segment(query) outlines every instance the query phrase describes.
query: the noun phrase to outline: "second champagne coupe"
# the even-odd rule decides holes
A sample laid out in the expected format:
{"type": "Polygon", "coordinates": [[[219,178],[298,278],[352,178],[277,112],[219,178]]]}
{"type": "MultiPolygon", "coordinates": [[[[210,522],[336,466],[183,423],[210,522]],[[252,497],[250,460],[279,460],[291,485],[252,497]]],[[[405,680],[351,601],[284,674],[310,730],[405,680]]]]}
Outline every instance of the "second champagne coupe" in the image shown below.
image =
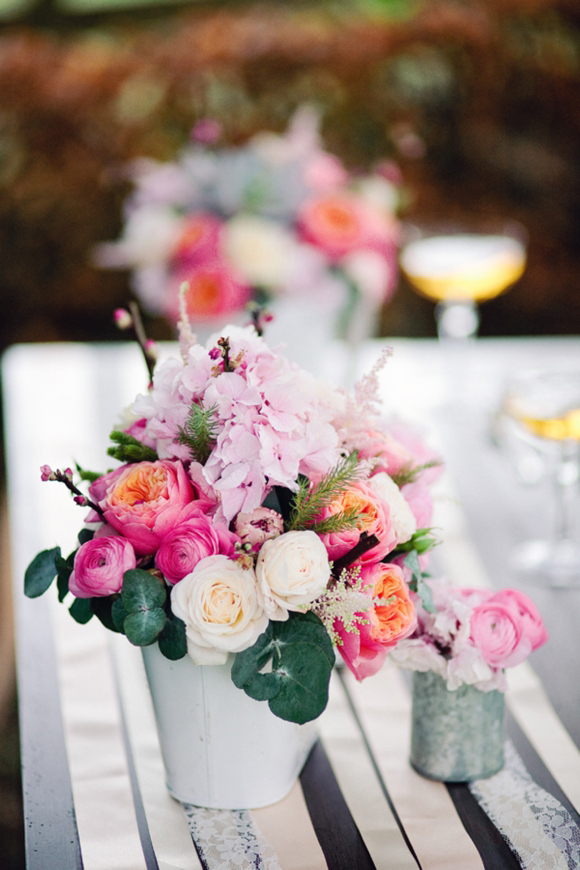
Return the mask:
{"type": "Polygon", "coordinates": [[[552,586],[580,586],[580,540],[577,520],[578,496],[578,481],[580,469],[580,365],[549,369],[533,369],[516,376],[508,386],[503,402],[503,413],[512,430],[511,435],[525,442],[541,456],[552,477],[554,489],[555,521],[552,536],[547,539],[528,541],[516,547],[512,555],[512,566],[524,580],[552,586]]]}
{"type": "Polygon", "coordinates": [[[477,232],[451,225],[432,228],[408,227],[408,241],[403,246],[400,260],[402,269],[414,288],[420,293],[437,302],[436,313],[439,338],[466,338],[476,335],[479,322],[477,303],[497,296],[513,284],[523,273],[526,261],[526,236],[524,228],[514,222],[484,226],[477,232]]]}

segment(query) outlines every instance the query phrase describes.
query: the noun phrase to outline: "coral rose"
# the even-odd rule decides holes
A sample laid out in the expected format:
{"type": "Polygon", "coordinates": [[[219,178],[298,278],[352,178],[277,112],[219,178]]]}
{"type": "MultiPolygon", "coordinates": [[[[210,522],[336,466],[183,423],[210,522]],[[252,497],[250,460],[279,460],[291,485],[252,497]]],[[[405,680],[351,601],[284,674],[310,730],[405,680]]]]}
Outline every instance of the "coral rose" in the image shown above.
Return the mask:
{"type": "Polygon", "coordinates": [[[359,623],[357,632],[346,632],[338,621],[334,626],[343,640],[338,649],[346,663],[357,679],[361,680],[376,673],[382,666],[388,652],[396,646],[398,641],[411,635],[416,627],[416,614],[402,570],[396,565],[381,562],[361,568],[361,575],[367,590],[372,597],[372,603],[367,613],[361,615],[368,621],[359,623]]]}
{"type": "Polygon", "coordinates": [[[120,591],[122,585],[124,572],[136,568],[136,555],[133,547],[128,540],[120,536],[96,537],[86,542],[77,550],[74,561],[74,567],[69,579],[69,589],[77,598],[89,598],[95,596],[106,596],[120,591]]]}
{"type": "Polygon", "coordinates": [[[387,555],[397,545],[397,536],[392,523],[388,504],[379,497],[366,482],[353,482],[321,513],[320,520],[353,508],[360,514],[355,528],[321,535],[330,558],[335,561],[352,549],[358,542],[363,532],[377,537],[380,542],[360,557],[362,562],[375,562],[387,555]]]}
{"type": "Polygon", "coordinates": [[[263,609],[258,591],[255,572],[251,569],[244,569],[236,562],[223,555],[215,555],[204,558],[195,566],[194,570],[173,587],[171,595],[172,612],[185,623],[188,652],[194,663],[201,665],[216,665],[225,664],[229,653],[238,652],[251,646],[268,625],[268,618],[263,609]]]}
{"type": "Polygon", "coordinates": [[[173,460],[159,460],[154,462],[142,462],[125,465],[99,478],[90,486],[90,497],[102,509],[106,522],[130,541],[138,554],[143,555],[155,553],[166,534],[188,515],[188,506],[197,498],[193,486],[181,462],[173,460]]]}

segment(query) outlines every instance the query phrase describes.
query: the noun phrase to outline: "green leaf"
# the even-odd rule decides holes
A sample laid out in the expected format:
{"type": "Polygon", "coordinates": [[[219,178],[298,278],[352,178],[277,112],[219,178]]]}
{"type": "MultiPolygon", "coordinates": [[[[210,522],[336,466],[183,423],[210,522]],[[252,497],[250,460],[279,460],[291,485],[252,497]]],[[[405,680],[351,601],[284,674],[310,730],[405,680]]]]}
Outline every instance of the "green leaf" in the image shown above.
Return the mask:
{"type": "Polygon", "coordinates": [[[78,462],[75,462],[75,467],[78,474],[81,480],[88,480],[89,482],[93,482],[103,476],[101,472],[94,472],[84,469],[80,466],[78,462]]]}
{"type": "Polygon", "coordinates": [[[185,627],[185,623],[171,612],[166,615],[166,622],[158,638],[159,648],[162,654],[167,658],[171,660],[177,660],[183,658],[187,652],[187,643],[185,627]]]}
{"type": "Polygon", "coordinates": [[[293,643],[284,647],[275,673],[279,676],[280,686],[279,692],[269,700],[269,707],[274,714],[283,719],[300,724],[316,719],[324,710],[328,701],[328,688],[332,667],[324,651],[310,643],[293,643]]]}
{"type": "Polygon", "coordinates": [[[295,613],[285,622],[270,622],[268,627],[252,647],[237,654],[232,670],[232,679],[235,685],[256,700],[268,700],[273,713],[281,718],[294,722],[302,723],[317,717],[325,707],[328,699],[328,684],[335,658],[331,640],[319,617],[310,612],[305,614],[295,613]],[[263,670],[271,663],[271,670],[263,674],[263,670]]]}
{"type": "Polygon", "coordinates": [[[77,551],[75,550],[68,556],[66,560],[59,556],[56,559],[58,599],[61,603],[65,598],[69,591],[69,581],[74,565],[74,559],[77,551]]]}
{"type": "Polygon", "coordinates": [[[88,598],[75,598],[71,606],[69,607],[69,611],[72,617],[80,624],[85,624],[93,617],[94,613],[91,604],[91,600],[88,598]]]}
{"type": "Polygon", "coordinates": [[[26,569],[24,580],[24,590],[26,597],[33,598],[40,596],[49,588],[57,573],[56,561],[61,555],[60,546],[55,548],[38,553],[26,569]]]}
{"type": "Polygon", "coordinates": [[[112,617],[112,607],[116,599],[111,596],[101,597],[94,596],[90,599],[93,612],[107,629],[115,632],[119,631],[112,617]]]}
{"type": "Polygon", "coordinates": [[[235,686],[243,689],[267,663],[272,657],[275,651],[273,639],[276,624],[271,620],[265,632],[261,634],[251,647],[237,653],[232,667],[231,676],[235,686]]]}
{"type": "Polygon", "coordinates": [[[418,594],[422,601],[423,606],[425,610],[431,613],[435,613],[436,609],[433,604],[432,597],[432,593],[430,587],[426,584],[421,570],[417,551],[413,550],[407,554],[404,560],[404,565],[411,571],[412,579],[409,584],[409,588],[418,594]]]}
{"type": "Polygon", "coordinates": [[[123,605],[122,599],[119,595],[113,602],[111,609],[111,616],[117,631],[124,634],[124,621],[128,615],[128,613],[123,605]]]}
{"type": "Polygon", "coordinates": [[[95,532],[93,529],[84,528],[79,531],[78,538],[79,545],[82,545],[93,539],[95,532]]]}
{"type": "Polygon", "coordinates": [[[166,615],[163,609],[159,608],[129,613],[124,622],[124,631],[129,641],[136,646],[146,646],[155,642],[166,624],[166,615]]]}
{"type": "Polygon", "coordinates": [[[115,442],[116,446],[109,447],[107,451],[109,455],[122,462],[156,461],[159,458],[156,452],[129,434],[118,430],[113,430],[109,436],[111,441],[115,442]]]}
{"type": "Polygon", "coordinates": [[[161,579],[142,569],[132,569],[124,573],[121,595],[123,605],[128,615],[124,618],[123,627],[126,635],[132,644],[141,646],[148,645],[154,642],[166,624],[166,614],[164,608],[167,596],[165,584],[161,579]]]}

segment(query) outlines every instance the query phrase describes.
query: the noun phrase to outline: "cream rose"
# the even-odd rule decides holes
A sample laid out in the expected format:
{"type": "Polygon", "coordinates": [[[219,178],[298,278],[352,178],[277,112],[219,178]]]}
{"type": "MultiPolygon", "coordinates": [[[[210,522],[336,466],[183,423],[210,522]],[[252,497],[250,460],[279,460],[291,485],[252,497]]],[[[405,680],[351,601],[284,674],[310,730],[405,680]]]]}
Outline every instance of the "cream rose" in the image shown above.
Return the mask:
{"type": "Polygon", "coordinates": [[[397,544],[403,543],[409,540],[416,530],[416,521],[411,509],[398,486],[386,472],[380,472],[370,478],[367,483],[375,494],[389,506],[391,523],[397,539],[397,544]]]}
{"type": "Polygon", "coordinates": [[[171,605],[173,613],[185,623],[188,652],[194,663],[200,665],[216,665],[225,664],[229,653],[238,652],[251,646],[268,625],[268,618],[263,609],[254,571],[250,569],[244,569],[236,562],[223,555],[213,555],[200,560],[191,573],[187,575],[174,586],[171,593],[171,605]]]}
{"type": "Polygon", "coordinates": [[[271,619],[282,621],[288,619],[288,610],[298,610],[322,594],[330,578],[330,567],[326,548],[317,534],[311,531],[291,531],[265,542],[260,550],[256,566],[256,573],[260,589],[263,596],[265,609],[271,619]]]}

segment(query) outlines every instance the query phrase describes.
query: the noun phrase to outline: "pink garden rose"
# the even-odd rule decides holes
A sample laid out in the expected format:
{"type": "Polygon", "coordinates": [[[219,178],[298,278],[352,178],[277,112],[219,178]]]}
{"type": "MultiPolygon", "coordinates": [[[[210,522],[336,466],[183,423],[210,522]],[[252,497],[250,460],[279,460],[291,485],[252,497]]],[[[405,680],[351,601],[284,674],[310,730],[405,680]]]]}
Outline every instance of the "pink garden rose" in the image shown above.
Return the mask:
{"type": "Polygon", "coordinates": [[[163,539],[155,557],[155,564],[169,583],[174,584],[190,573],[200,560],[208,556],[222,554],[233,558],[235,554],[234,544],[239,538],[228,531],[227,526],[212,522],[201,510],[170,530],[163,539]]]}
{"type": "Polygon", "coordinates": [[[102,509],[106,522],[129,540],[139,555],[151,554],[157,551],[165,535],[179,523],[187,518],[190,512],[196,512],[207,503],[197,498],[194,488],[182,463],[176,460],[159,460],[154,462],[142,462],[125,465],[101,477],[92,484],[89,491],[92,499],[102,509]],[[189,507],[195,502],[194,508],[189,507]]]}
{"type": "Polygon", "coordinates": [[[401,491],[415,518],[418,529],[424,529],[430,527],[433,513],[433,502],[430,491],[423,483],[412,483],[402,486],[401,491]]]}
{"type": "Polygon", "coordinates": [[[324,519],[332,515],[354,508],[360,515],[356,528],[339,532],[321,535],[331,560],[335,560],[346,554],[357,544],[363,532],[377,536],[380,542],[360,557],[361,562],[375,562],[381,559],[397,545],[397,537],[391,521],[389,506],[365,483],[357,481],[353,483],[326,507],[318,519],[324,519]]]}
{"type": "Polygon", "coordinates": [[[182,230],[175,247],[173,254],[174,262],[183,264],[210,263],[218,259],[218,255],[220,239],[220,231],[224,223],[212,214],[199,213],[186,216],[183,223],[182,230]]]}
{"type": "Polygon", "coordinates": [[[75,555],[73,571],[69,579],[69,589],[77,598],[89,598],[95,596],[106,596],[120,591],[122,585],[124,571],[136,568],[136,557],[134,549],[129,540],[120,536],[94,538],[80,546],[75,555]]]}
{"type": "Polygon", "coordinates": [[[236,276],[231,268],[223,259],[218,257],[210,261],[191,264],[187,262],[179,263],[171,273],[167,293],[164,299],[166,306],[165,314],[174,321],[179,320],[179,293],[182,283],[187,282],[188,288],[185,297],[186,309],[192,322],[210,320],[216,317],[242,310],[250,298],[251,292],[250,287],[236,276]]]}
{"type": "Polygon", "coordinates": [[[471,615],[471,639],[481,653],[485,662],[495,669],[515,666],[525,660],[532,650],[532,643],[525,630],[524,621],[515,605],[511,602],[494,601],[494,595],[477,606],[471,615]]]}
{"type": "Polygon", "coordinates": [[[361,575],[369,594],[370,607],[366,614],[362,614],[369,622],[358,624],[356,633],[343,630],[340,622],[335,622],[335,628],[341,637],[342,643],[338,649],[346,663],[357,679],[361,680],[376,673],[382,666],[388,652],[394,648],[399,641],[411,635],[416,627],[416,617],[415,610],[403,572],[397,565],[379,562],[362,567],[361,575]]]}
{"type": "Polygon", "coordinates": [[[415,464],[413,454],[388,433],[373,429],[369,429],[362,438],[358,451],[360,459],[371,458],[378,460],[376,472],[386,471],[391,476],[398,474],[404,467],[415,464]]]}

